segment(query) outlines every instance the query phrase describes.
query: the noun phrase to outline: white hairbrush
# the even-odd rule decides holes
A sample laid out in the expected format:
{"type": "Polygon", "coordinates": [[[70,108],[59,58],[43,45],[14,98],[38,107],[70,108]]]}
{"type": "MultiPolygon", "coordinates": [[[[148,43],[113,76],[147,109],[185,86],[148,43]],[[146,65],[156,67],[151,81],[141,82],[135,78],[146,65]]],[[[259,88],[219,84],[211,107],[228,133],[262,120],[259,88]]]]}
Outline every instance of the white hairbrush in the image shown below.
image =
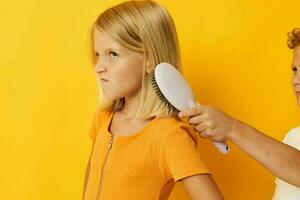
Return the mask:
{"type": "MultiPolygon", "coordinates": [[[[162,62],[156,66],[151,78],[152,85],[155,91],[158,95],[161,100],[168,106],[174,107],[176,111],[183,111],[189,108],[196,107],[196,104],[193,93],[190,87],[182,75],[175,67],[168,63],[162,62]]],[[[230,149],[226,143],[219,142],[213,141],[213,143],[219,151],[224,154],[228,153],[230,149]]]]}

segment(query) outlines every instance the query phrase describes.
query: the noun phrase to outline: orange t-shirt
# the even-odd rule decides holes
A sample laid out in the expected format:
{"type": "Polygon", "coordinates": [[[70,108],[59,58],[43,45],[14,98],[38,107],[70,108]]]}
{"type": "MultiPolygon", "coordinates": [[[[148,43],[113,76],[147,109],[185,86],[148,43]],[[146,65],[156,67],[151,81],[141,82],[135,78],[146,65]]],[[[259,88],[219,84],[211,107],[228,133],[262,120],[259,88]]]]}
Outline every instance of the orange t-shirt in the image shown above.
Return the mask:
{"type": "Polygon", "coordinates": [[[98,109],[95,113],[92,125],[89,134],[94,143],[90,159],[90,172],[86,188],[84,200],[120,200],[124,199],[137,200],[163,200],[168,198],[176,182],[185,177],[198,174],[211,173],[202,160],[199,152],[197,149],[197,132],[193,131],[186,123],[176,118],[159,118],[157,117],[144,126],[143,129],[133,134],[125,136],[111,134],[108,129],[114,112],[102,111],[98,109]]]}

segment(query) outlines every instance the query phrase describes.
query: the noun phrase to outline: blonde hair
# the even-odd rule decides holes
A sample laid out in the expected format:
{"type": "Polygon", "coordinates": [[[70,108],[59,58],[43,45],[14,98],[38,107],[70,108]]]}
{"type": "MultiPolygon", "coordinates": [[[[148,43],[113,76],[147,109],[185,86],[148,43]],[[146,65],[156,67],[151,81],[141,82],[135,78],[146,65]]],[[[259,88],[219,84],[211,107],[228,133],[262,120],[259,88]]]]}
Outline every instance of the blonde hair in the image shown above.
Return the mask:
{"type": "MultiPolygon", "coordinates": [[[[92,27],[90,32],[91,42],[91,50],[92,60],[94,67],[97,62],[94,51],[94,46],[93,35],[94,27],[107,33],[110,37],[123,46],[131,50],[144,53],[144,59],[141,93],[138,110],[136,116],[142,117],[144,119],[149,119],[155,116],[162,117],[169,117],[177,114],[177,110],[168,106],[163,102],[159,98],[151,84],[151,75],[146,73],[146,69],[154,70],[156,65],[162,62],[167,62],[171,64],[181,71],[181,67],[180,50],[175,25],[171,16],[167,10],[161,5],[156,2],[149,0],[145,0],[141,1],[127,1],[109,8],[99,15],[92,27]],[[151,65],[146,66],[147,62],[151,65]]],[[[122,110],[124,106],[124,98],[113,101],[106,99],[104,95],[101,95],[100,100],[100,110],[122,110]]]]}

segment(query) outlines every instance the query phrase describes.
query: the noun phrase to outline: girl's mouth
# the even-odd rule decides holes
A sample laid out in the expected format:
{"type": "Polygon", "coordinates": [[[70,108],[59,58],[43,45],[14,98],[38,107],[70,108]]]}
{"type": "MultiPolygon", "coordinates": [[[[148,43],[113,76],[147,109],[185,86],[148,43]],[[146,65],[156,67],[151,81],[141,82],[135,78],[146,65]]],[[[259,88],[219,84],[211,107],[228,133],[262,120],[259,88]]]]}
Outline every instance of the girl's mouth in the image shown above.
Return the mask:
{"type": "Polygon", "coordinates": [[[104,79],[101,78],[100,81],[103,82],[108,82],[108,80],[104,79]]]}

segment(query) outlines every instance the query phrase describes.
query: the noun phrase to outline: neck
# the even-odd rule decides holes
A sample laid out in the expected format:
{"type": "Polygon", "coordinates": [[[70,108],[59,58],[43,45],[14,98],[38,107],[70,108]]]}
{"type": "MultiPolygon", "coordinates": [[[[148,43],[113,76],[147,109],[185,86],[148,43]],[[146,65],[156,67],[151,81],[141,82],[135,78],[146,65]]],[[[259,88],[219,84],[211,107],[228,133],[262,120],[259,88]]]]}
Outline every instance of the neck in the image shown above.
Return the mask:
{"type": "Polygon", "coordinates": [[[120,112],[126,119],[130,120],[135,119],[136,114],[138,109],[140,99],[140,95],[138,94],[133,96],[127,97],[125,97],[125,100],[124,107],[120,112]]]}

